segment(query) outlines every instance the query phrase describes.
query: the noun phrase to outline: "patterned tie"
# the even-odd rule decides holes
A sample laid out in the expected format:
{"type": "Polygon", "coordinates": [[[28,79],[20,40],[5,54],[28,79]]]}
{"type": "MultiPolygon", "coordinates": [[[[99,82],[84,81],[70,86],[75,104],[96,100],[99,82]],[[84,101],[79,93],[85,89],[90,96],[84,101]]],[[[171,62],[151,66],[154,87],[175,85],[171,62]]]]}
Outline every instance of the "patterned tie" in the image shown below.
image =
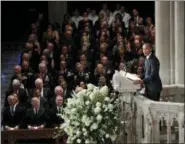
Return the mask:
{"type": "Polygon", "coordinates": [[[38,109],[35,109],[35,115],[39,114],[38,113],[38,109]]]}
{"type": "Polygon", "coordinates": [[[11,113],[13,116],[14,112],[14,106],[11,106],[11,113]]]}

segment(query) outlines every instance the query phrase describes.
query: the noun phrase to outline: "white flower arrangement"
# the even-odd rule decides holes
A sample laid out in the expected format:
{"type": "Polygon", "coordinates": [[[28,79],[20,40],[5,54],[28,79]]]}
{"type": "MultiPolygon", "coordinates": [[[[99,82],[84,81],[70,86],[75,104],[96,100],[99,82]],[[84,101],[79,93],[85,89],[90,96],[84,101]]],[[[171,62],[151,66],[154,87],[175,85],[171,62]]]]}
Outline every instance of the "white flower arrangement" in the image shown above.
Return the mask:
{"type": "Polygon", "coordinates": [[[68,137],[67,142],[67,143],[74,144],[78,143],[93,144],[100,144],[107,143],[106,141],[107,139],[111,140],[115,140],[116,138],[117,131],[117,127],[119,127],[119,103],[118,105],[119,100],[117,99],[113,99],[109,98],[108,91],[108,87],[106,86],[103,87],[99,89],[99,88],[91,84],[87,84],[87,90],[82,90],[78,91],[78,93],[73,92],[72,97],[67,100],[67,103],[62,115],[61,116],[64,120],[64,122],[59,129],[57,133],[58,136],[64,134],[62,133],[66,133],[68,137]]]}

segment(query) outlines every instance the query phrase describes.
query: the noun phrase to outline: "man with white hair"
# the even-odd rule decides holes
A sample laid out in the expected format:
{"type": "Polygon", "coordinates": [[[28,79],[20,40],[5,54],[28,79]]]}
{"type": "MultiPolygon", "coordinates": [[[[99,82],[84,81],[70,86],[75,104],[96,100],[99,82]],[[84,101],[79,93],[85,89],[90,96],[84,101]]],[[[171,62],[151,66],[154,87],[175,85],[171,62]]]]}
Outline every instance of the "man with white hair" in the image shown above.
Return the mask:
{"type": "Polygon", "coordinates": [[[14,79],[12,83],[12,85],[10,89],[10,90],[7,91],[6,94],[5,104],[4,105],[5,107],[8,106],[8,102],[7,97],[12,94],[16,94],[18,97],[20,104],[21,104],[25,105],[27,101],[28,97],[28,96],[25,89],[21,88],[20,86],[21,84],[19,80],[18,79],[14,79]]]}
{"type": "Polygon", "coordinates": [[[28,129],[43,129],[45,127],[46,119],[46,112],[44,108],[42,107],[40,107],[39,100],[37,97],[33,97],[32,100],[32,108],[28,109],[26,112],[25,121],[28,129]]]}
{"type": "Polygon", "coordinates": [[[50,98],[50,107],[54,107],[55,105],[55,100],[57,96],[62,96],[63,98],[63,88],[60,86],[56,86],[54,90],[54,94],[52,98],[51,100],[50,98]]]}
{"type": "Polygon", "coordinates": [[[48,100],[52,97],[51,96],[50,88],[47,88],[43,87],[43,80],[39,78],[38,77],[35,81],[35,88],[40,90],[41,92],[41,97],[43,97],[48,100]]]}
{"type": "Polygon", "coordinates": [[[3,117],[2,123],[6,131],[7,130],[14,130],[19,129],[22,125],[24,112],[24,108],[19,104],[19,101],[17,95],[9,95],[7,98],[9,106],[7,107],[5,107],[4,111],[3,109],[3,114],[2,119],[3,117]]]}
{"type": "Polygon", "coordinates": [[[46,63],[42,62],[39,64],[39,72],[36,76],[36,78],[41,78],[43,82],[43,86],[47,88],[53,88],[54,83],[53,85],[53,79],[50,73],[48,72],[46,63]]]}

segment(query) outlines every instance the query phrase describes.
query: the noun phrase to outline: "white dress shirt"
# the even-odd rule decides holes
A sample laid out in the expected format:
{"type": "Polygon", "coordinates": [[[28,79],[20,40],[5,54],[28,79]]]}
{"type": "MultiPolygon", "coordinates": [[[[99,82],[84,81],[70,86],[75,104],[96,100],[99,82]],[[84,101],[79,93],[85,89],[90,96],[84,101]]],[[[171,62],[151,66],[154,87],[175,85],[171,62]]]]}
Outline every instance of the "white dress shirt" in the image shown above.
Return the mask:
{"type": "Polygon", "coordinates": [[[148,60],[152,53],[150,53],[147,57],[146,55],[147,60],[148,60]]]}
{"type": "Polygon", "coordinates": [[[77,16],[74,16],[71,18],[72,20],[75,24],[76,28],[78,28],[79,24],[80,21],[84,19],[83,18],[82,16],[75,17],[77,16]]]}
{"type": "Polygon", "coordinates": [[[125,24],[125,28],[128,28],[129,26],[129,22],[131,18],[130,14],[125,12],[126,13],[121,14],[123,18],[122,20],[125,24]]]}
{"type": "Polygon", "coordinates": [[[110,15],[108,19],[108,25],[111,26],[111,24],[112,24],[114,20],[114,16],[112,15],[110,15]]]}
{"type": "Polygon", "coordinates": [[[88,19],[92,21],[94,26],[95,24],[95,22],[98,21],[98,16],[97,15],[93,16],[92,14],[89,14],[88,19]]]}
{"type": "Polygon", "coordinates": [[[44,97],[43,88],[41,90],[41,97],[44,97]]]}
{"type": "Polygon", "coordinates": [[[120,10],[115,10],[113,14],[113,15],[115,18],[116,14],[120,13],[120,10]]]}
{"type": "Polygon", "coordinates": [[[60,113],[62,112],[63,107],[61,106],[62,107],[57,106],[57,112],[60,113]]]}

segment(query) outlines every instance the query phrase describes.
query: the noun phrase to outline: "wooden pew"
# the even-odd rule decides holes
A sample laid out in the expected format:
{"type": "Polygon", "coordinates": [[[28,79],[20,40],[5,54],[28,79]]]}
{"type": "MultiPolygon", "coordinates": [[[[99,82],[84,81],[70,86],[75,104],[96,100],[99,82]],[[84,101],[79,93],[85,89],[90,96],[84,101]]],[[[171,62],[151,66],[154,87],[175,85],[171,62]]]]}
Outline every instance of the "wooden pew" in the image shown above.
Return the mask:
{"type": "MultiPolygon", "coordinates": [[[[8,141],[8,144],[14,144],[17,142],[15,141],[22,140],[31,140],[48,139],[53,139],[53,136],[56,131],[56,129],[44,129],[32,130],[24,129],[21,129],[17,130],[9,131],[7,130],[1,131],[1,144],[5,144],[5,141],[8,141]]],[[[64,144],[65,142],[65,141],[62,136],[62,138],[59,138],[55,139],[56,144],[64,144]],[[60,142],[60,139],[62,139],[62,142],[60,142]]]]}

